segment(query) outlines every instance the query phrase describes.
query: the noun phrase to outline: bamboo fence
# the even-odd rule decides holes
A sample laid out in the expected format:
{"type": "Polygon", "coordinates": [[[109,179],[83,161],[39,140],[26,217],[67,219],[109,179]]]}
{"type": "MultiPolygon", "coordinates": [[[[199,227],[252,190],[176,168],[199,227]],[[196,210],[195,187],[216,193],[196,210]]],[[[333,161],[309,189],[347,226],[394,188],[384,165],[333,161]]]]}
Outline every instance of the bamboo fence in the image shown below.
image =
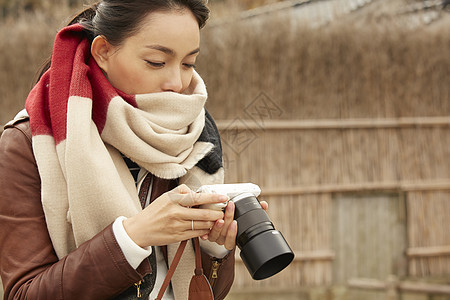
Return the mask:
{"type": "MultiPolygon", "coordinates": [[[[341,253],[336,253],[331,236],[333,224],[333,202],[338,194],[362,194],[361,199],[368,199],[374,204],[382,201],[370,198],[377,194],[390,195],[388,203],[396,203],[390,200],[406,198],[407,217],[403,218],[404,228],[395,236],[391,236],[391,243],[403,246],[395,253],[407,253],[401,266],[389,264],[391,269],[375,278],[383,278],[391,272],[402,275],[423,277],[450,275],[448,261],[449,249],[444,245],[450,245],[448,230],[450,207],[448,203],[450,188],[450,160],[446,141],[450,138],[450,127],[440,122],[419,126],[411,123],[409,127],[400,122],[387,128],[375,125],[371,128],[342,127],[336,121],[336,129],[320,126],[316,128],[278,129],[260,130],[259,135],[240,153],[233,152],[233,144],[226,140],[228,128],[224,122],[221,126],[227,167],[227,182],[237,182],[248,181],[260,184],[263,192],[261,198],[269,202],[269,213],[275,225],[287,238],[298,257],[290,267],[277,276],[262,282],[253,282],[240,263],[237,269],[238,279],[234,288],[270,286],[284,287],[326,285],[335,282],[339,276],[333,275],[333,263],[341,253]]],[[[373,226],[385,224],[388,212],[393,211],[390,205],[378,214],[371,215],[370,204],[366,216],[373,226]]],[[[384,236],[392,231],[393,227],[387,227],[377,235],[367,232],[376,243],[382,243],[384,236]]],[[[355,240],[345,241],[353,244],[354,248],[362,247],[362,242],[355,240]]],[[[355,206],[356,214],[361,214],[363,207],[355,206]]],[[[342,232],[338,239],[345,240],[346,234],[342,232]]],[[[350,210],[344,210],[343,215],[351,216],[350,210]]],[[[354,263],[360,266],[367,257],[354,263]]],[[[241,133],[251,129],[240,128],[241,133]]]]}

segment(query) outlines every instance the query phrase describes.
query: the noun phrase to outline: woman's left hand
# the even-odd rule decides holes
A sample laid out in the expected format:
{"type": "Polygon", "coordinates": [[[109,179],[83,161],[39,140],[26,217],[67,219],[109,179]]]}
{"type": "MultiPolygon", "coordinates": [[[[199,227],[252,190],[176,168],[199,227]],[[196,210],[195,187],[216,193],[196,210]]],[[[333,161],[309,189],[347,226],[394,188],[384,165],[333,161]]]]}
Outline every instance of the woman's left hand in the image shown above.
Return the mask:
{"type": "MultiPolygon", "coordinates": [[[[234,219],[234,215],[235,205],[233,201],[229,201],[227,206],[225,210],[224,218],[216,221],[209,234],[202,236],[202,239],[212,241],[210,242],[215,242],[220,245],[224,245],[226,249],[231,250],[235,248],[236,244],[237,227],[237,223],[234,219]]],[[[260,202],[262,208],[267,212],[268,204],[265,200],[260,202]]]]}

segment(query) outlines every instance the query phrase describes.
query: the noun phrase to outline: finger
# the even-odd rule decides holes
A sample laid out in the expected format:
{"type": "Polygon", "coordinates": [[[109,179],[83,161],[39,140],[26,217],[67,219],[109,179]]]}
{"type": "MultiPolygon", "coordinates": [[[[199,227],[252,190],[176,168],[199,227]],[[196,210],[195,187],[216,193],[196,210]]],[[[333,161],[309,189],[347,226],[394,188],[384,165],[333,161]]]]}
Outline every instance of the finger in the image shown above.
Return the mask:
{"type": "Polygon", "coordinates": [[[193,238],[197,237],[201,237],[205,235],[210,231],[208,230],[193,230],[195,231],[190,230],[189,231],[185,231],[185,232],[182,238],[180,238],[180,240],[184,240],[193,238]]]}
{"type": "Polygon", "coordinates": [[[233,222],[235,205],[232,201],[229,201],[225,210],[225,215],[223,220],[218,220],[215,225],[212,229],[210,235],[209,240],[217,243],[221,245],[225,242],[225,239],[227,234],[228,226],[233,222]]]}
{"type": "Polygon", "coordinates": [[[268,209],[268,203],[265,201],[261,201],[260,204],[263,210],[264,209],[266,212],[268,209]]]}
{"type": "MultiPolygon", "coordinates": [[[[216,194],[200,193],[195,193],[194,197],[192,197],[192,201],[194,201],[193,205],[191,206],[198,206],[207,204],[226,203],[229,199],[229,197],[225,195],[216,194]]],[[[217,210],[221,210],[220,208],[217,210]]]]}
{"type": "Polygon", "coordinates": [[[187,224],[186,226],[187,230],[193,230],[191,231],[200,230],[207,230],[209,231],[212,226],[213,228],[214,222],[210,221],[201,221],[191,220],[190,222],[186,222],[187,224]]]}
{"type": "Polygon", "coordinates": [[[186,202],[188,204],[193,201],[191,200],[194,196],[195,192],[191,191],[185,184],[178,186],[172,190],[168,192],[167,193],[168,198],[173,202],[184,206],[191,206],[189,205],[185,205],[186,202]]]}
{"type": "MultiPolygon", "coordinates": [[[[225,214],[221,211],[206,209],[193,208],[179,207],[181,208],[180,213],[180,218],[188,221],[192,220],[197,221],[210,221],[214,222],[219,219],[223,219],[225,214]]],[[[215,224],[213,224],[208,228],[210,228],[215,224]]]]}
{"type": "Polygon", "coordinates": [[[225,211],[224,224],[223,228],[220,233],[219,237],[216,240],[217,243],[223,245],[225,242],[228,230],[228,228],[233,221],[234,217],[235,206],[234,202],[230,201],[227,206],[226,210],[225,211]]]}
{"type": "Polygon", "coordinates": [[[230,201],[227,206],[225,211],[224,224],[223,228],[224,228],[221,233],[223,239],[224,241],[227,234],[228,228],[233,221],[234,218],[235,206],[234,202],[230,201]]]}
{"type": "Polygon", "coordinates": [[[219,237],[221,232],[224,227],[224,223],[226,222],[222,219],[220,219],[216,221],[208,236],[209,241],[214,242],[216,242],[219,237]]]}
{"type": "Polygon", "coordinates": [[[187,185],[183,184],[182,184],[178,186],[173,190],[180,194],[187,194],[191,192],[193,192],[187,185]]]}
{"type": "Polygon", "coordinates": [[[237,223],[234,219],[228,228],[224,245],[227,250],[231,250],[235,248],[236,244],[237,227],[237,223]]]}
{"type": "Polygon", "coordinates": [[[220,203],[226,202],[229,198],[227,196],[216,194],[197,193],[190,190],[188,191],[182,190],[186,193],[180,193],[179,194],[177,190],[173,190],[168,193],[168,197],[174,202],[186,207],[192,207],[201,205],[205,204],[220,203]]]}

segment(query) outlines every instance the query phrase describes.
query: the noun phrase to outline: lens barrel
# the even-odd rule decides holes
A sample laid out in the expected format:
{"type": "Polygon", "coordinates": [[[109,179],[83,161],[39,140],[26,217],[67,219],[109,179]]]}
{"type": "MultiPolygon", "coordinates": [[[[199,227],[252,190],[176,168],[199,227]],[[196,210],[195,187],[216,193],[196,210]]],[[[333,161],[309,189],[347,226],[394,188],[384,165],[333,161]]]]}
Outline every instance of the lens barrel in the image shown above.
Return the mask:
{"type": "Polygon", "coordinates": [[[234,218],[237,222],[238,228],[236,243],[241,251],[240,255],[244,263],[251,275],[253,279],[258,280],[264,279],[272,276],[279,272],[289,265],[294,258],[294,254],[281,233],[275,229],[267,214],[262,208],[257,198],[251,193],[243,193],[231,199],[235,205],[235,214],[234,218]]]}

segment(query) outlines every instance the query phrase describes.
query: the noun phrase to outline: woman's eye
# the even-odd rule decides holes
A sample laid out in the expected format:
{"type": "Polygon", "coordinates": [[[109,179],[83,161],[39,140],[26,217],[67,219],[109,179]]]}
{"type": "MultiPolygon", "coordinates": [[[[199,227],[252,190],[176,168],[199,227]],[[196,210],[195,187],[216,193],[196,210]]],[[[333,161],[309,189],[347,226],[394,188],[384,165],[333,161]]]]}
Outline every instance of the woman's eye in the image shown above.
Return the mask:
{"type": "Polygon", "coordinates": [[[151,66],[156,68],[160,68],[164,66],[166,64],[163,62],[154,62],[146,60],[145,61],[146,63],[151,66]]]}
{"type": "Polygon", "coordinates": [[[190,68],[195,69],[195,64],[191,64],[186,63],[182,64],[187,68],[190,68]]]}

